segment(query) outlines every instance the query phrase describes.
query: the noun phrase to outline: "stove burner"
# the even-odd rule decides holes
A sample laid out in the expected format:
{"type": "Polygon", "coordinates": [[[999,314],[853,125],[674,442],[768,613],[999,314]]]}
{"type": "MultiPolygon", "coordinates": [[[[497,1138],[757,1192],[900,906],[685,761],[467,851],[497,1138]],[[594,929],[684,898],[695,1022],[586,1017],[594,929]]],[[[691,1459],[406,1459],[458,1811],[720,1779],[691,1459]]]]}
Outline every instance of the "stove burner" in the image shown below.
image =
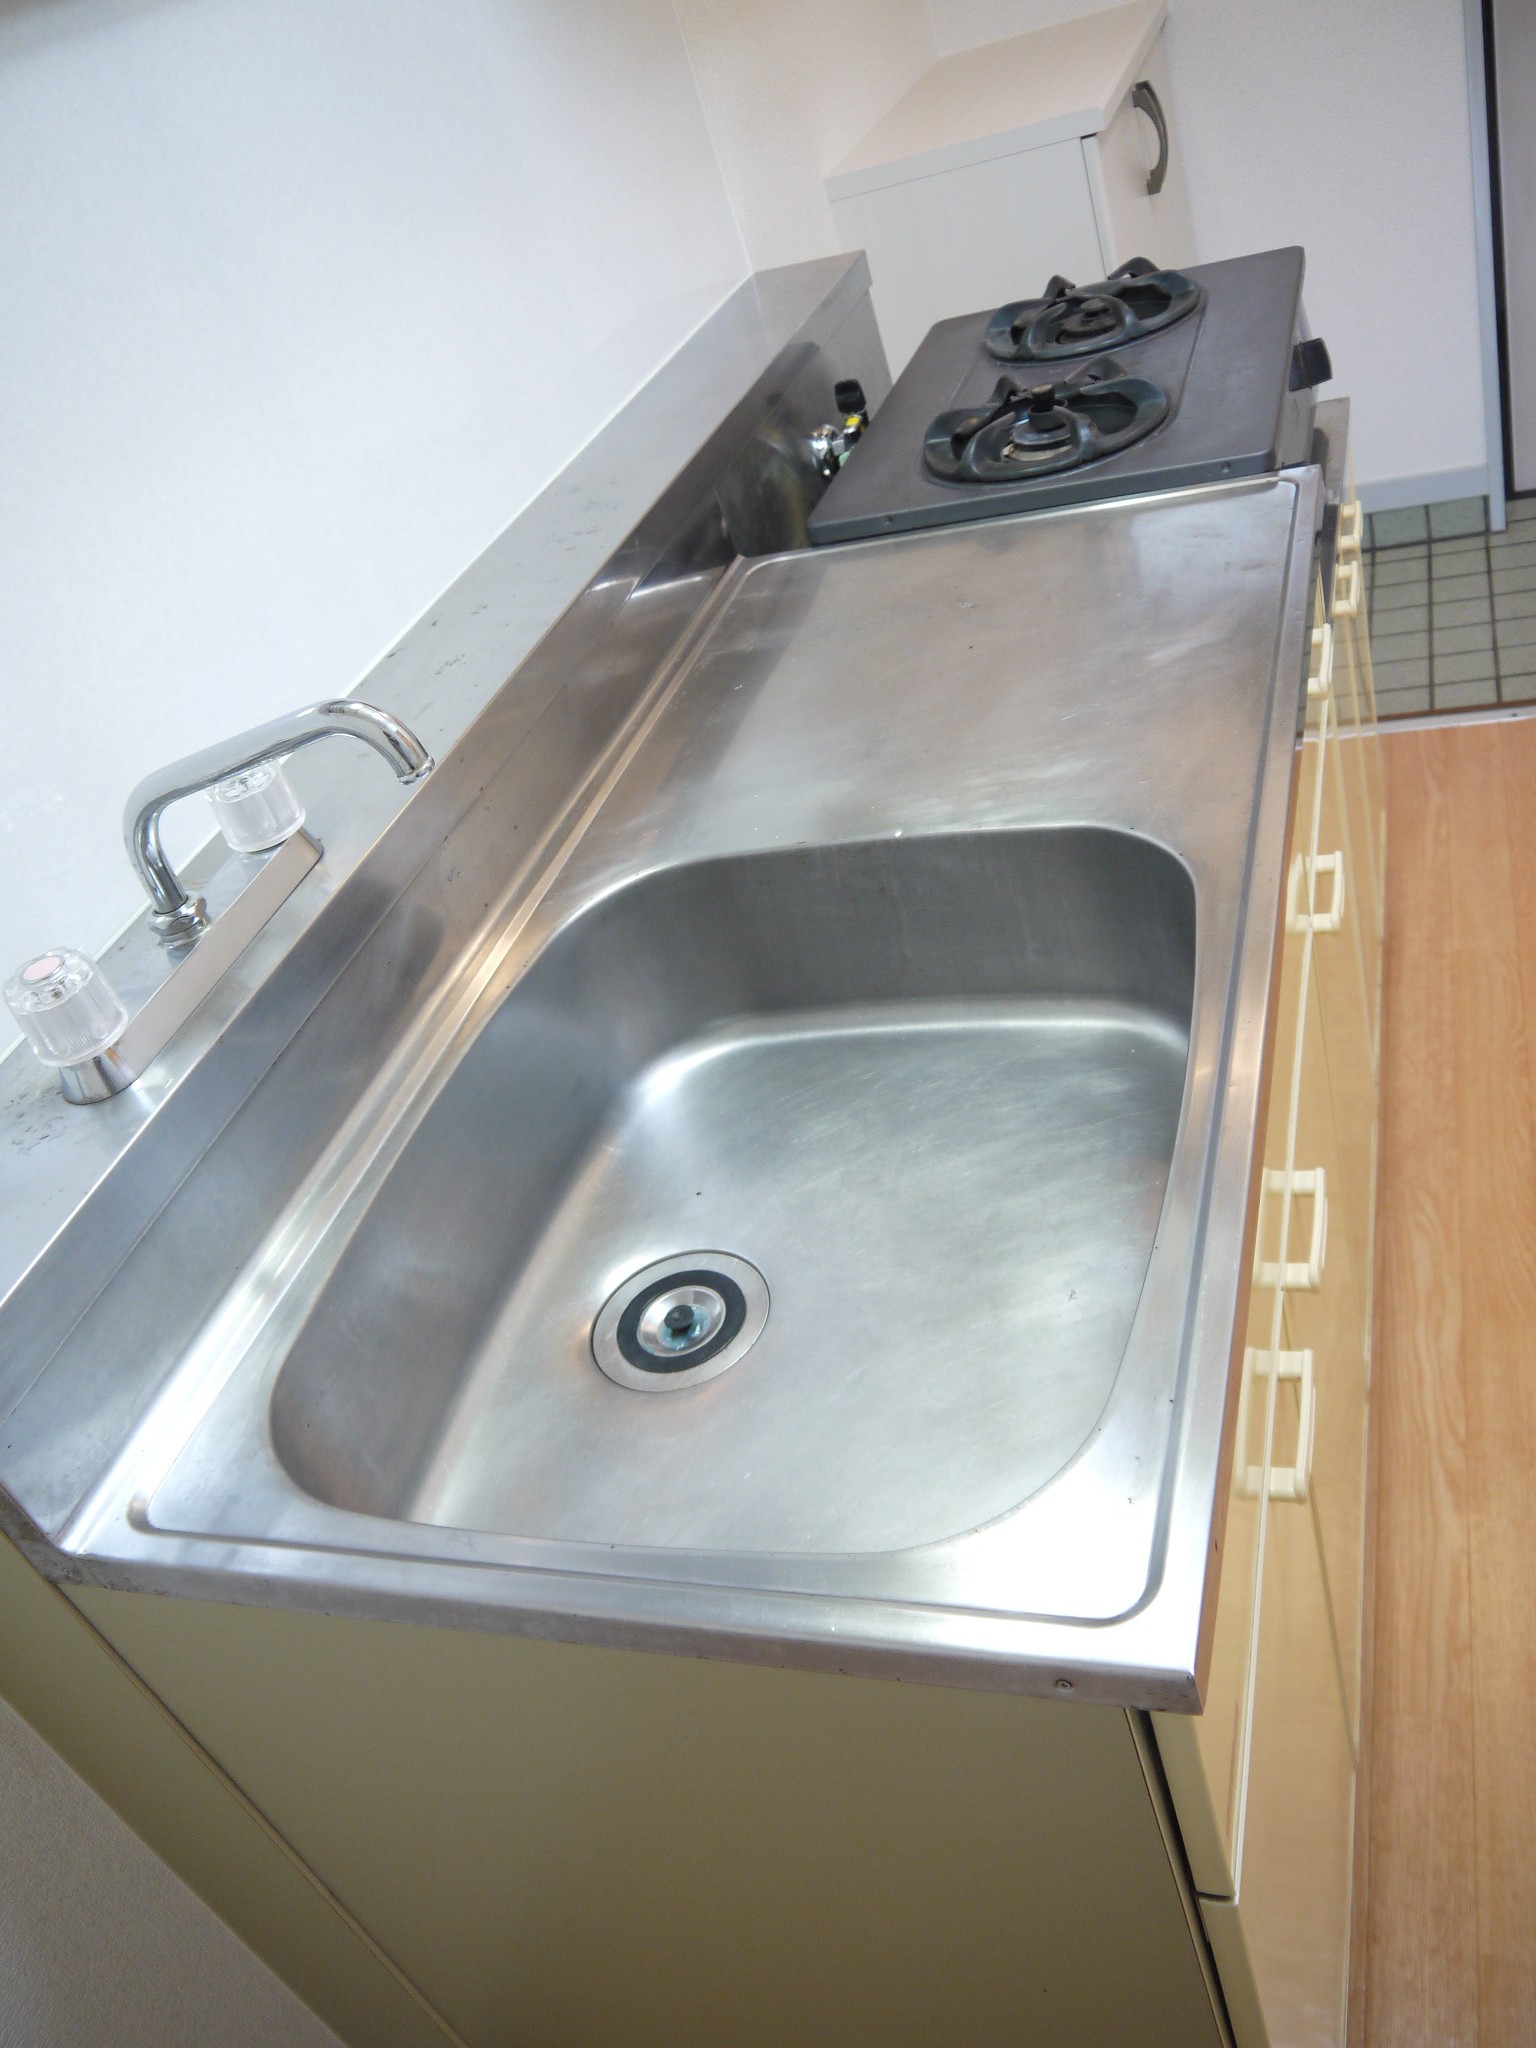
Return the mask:
{"type": "Polygon", "coordinates": [[[1169,414],[1169,397],[1161,387],[1145,377],[1126,373],[1120,364],[1109,358],[1059,382],[1025,386],[1007,375],[1001,378],[986,405],[942,414],[931,425],[924,440],[924,460],[930,472],[944,481],[959,483],[1006,483],[1084,466],[1106,458],[1151,433],[1169,414]]]}
{"type": "Polygon", "coordinates": [[[1099,284],[1079,289],[1060,276],[1051,279],[1043,298],[1006,304],[991,317],[984,340],[989,353],[998,360],[1049,363],[1132,342],[1176,324],[1202,304],[1204,289],[1182,271],[1158,270],[1144,258],[1134,258],[1099,284]]]}

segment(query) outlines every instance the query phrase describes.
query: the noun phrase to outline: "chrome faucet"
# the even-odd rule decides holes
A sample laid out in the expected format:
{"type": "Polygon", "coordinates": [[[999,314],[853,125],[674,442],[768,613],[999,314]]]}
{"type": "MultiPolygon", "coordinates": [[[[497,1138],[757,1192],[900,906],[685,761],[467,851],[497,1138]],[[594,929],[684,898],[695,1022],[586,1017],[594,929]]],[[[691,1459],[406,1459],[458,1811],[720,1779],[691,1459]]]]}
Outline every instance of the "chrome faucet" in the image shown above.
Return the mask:
{"type": "Polygon", "coordinates": [[[172,803],[332,735],[353,736],[383,755],[403,784],[416,783],[434,767],[433,758],[411,730],[385,711],[354,699],[319,702],[196,752],[143,779],[129,796],[124,815],[124,834],[129,854],[150,899],[149,925],[165,943],[191,939],[208,927],[204,901],[187,896],[160,843],[160,817],[172,803]]]}

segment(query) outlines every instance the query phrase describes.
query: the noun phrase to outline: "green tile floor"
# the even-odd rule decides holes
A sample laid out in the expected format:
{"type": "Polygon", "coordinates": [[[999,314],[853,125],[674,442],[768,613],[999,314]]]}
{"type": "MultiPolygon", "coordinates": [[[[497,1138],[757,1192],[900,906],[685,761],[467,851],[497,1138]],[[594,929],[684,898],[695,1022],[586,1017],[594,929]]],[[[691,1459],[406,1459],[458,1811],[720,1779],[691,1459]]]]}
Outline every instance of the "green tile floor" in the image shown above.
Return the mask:
{"type": "Polygon", "coordinates": [[[1506,533],[1487,533],[1484,500],[1468,499],[1374,515],[1367,521],[1365,567],[1379,715],[1386,718],[1536,700],[1536,498],[1511,501],[1506,533]]]}

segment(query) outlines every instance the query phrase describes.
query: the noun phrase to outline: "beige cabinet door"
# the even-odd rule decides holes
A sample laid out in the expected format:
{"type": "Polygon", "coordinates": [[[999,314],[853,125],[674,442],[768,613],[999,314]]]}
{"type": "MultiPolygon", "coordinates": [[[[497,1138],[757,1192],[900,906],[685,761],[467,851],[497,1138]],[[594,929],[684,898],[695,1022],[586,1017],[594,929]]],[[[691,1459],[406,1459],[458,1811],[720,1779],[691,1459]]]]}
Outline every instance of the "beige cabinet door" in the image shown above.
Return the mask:
{"type": "MultiPolygon", "coordinates": [[[[1317,976],[1309,987],[1292,1180],[1300,1214],[1293,1220],[1284,1311],[1287,1350],[1296,1376],[1284,1378],[1276,1431],[1276,1463],[1291,1455],[1279,1439],[1299,1444],[1293,1461],[1300,1476],[1296,1503],[1317,1526],[1350,1747],[1358,1740],[1367,1398],[1359,1303],[1347,1228],[1339,1225],[1343,1178],[1317,976]]],[[[1314,958],[1322,942],[1314,936],[1314,958]]]]}
{"type": "MultiPolygon", "coordinates": [[[[1283,1343],[1283,1299],[1274,1285],[1252,1285],[1243,1354],[1233,1365],[1239,1378],[1233,1454],[1220,1552],[1220,1575],[1211,1656],[1202,1714],[1155,1713],[1154,1726],[1195,1888],[1208,1896],[1231,1897],[1236,1891],[1247,1777],[1250,1683],[1259,1600],[1258,1576],[1265,1505],[1264,1470],[1269,1362],[1283,1343]]],[[[1279,1095],[1280,1152],[1283,1163],[1285,1088],[1279,1095]]],[[[1272,1223],[1278,1206],[1267,1204],[1259,1224],[1272,1223]]]]}
{"type": "Polygon", "coordinates": [[[1250,1771],[1238,1892],[1235,1901],[1202,1901],[1202,1909],[1240,2048],[1339,2048],[1344,2038],[1351,1897],[1354,1774],[1334,1663],[1326,1594],[1312,1520],[1305,1503],[1270,1502],[1265,1534],[1250,1771]]]}
{"type": "Polygon", "coordinates": [[[1320,750],[1322,787],[1317,852],[1311,863],[1293,863],[1289,879],[1288,922],[1293,926],[1310,922],[1313,938],[1313,977],[1317,984],[1329,1108],[1336,1130],[1336,1176],[1331,1184],[1332,1215],[1345,1236],[1360,1323],[1358,1342],[1362,1358],[1369,1359],[1378,1095],[1372,998],[1379,993],[1379,942],[1359,852],[1358,819],[1351,818],[1347,778],[1356,762],[1357,741],[1339,740],[1330,732],[1325,743],[1308,741],[1308,751],[1320,750]]]}
{"type": "MultiPolygon", "coordinates": [[[[1384,929],[1385,795],[1362,560],[1357,545],[1342,551],[1336,567],[1331,611],[1339,734],[1350,743],[1343,749],[1342,771],[1350,817],[1362,908],[1369,906],[1370,916],[1361,923],[1379,941],[1384,929]]],[[[1346,508],[1345,534],[1355,534],[1360,517],[1357,502],[1346,508]]],[[[1373,988],[1373,1023],[1376,1008],[1373,988]]]]}
{"type": "MultiPolygon", "coordinates": [[[[1264,1384],[1269,1405],[1259,1607],[1246,1790],[1234,1920],[1223,1927],[1233,1978],[1234,2019],[1244,2010],[1243,1986],[1252,1991],[1246,2032],[1281,2048],[1339,2048],[1343,2035],[1349,1940],[1353,1841],[1354,1747],[1350,1728],[1358,1697],[1360,1552],[1363,1502],[1365,1395],[1347,1232],[1329,1230],[1329,1191],[1340,1175],[1316,966],[1320,935],[1304,928],[1304,997],[1286,1192],[1287,1221],[1281,1269],[1283,1342],[1264,1384]]],[[[1308,745],[1321,762],[1320,828],[1326,814],[1328,750],[1308,745]]]]}
{"type": "Polygon", "coordinates": [[[1344,2036],[1353,1855],[1354,1762],[1357,1755],[1367,1409],[1366,1306],[1372,1228],[1376,1086],[1373,1006],[1381,933],[1366,847],[1377,849],[1363,747],[1372,734],[1371,705],[1352,669],[1339,670],[1337,642],[1318,591],[1313,658],[1287,877],[1283,969],[1224,1568],[1205,1714],[1185,1736],[1154,1716],[1181,1827],[1200,1804],[1181,1784],[1181,1759],[1196,1756],[1208,1779],[1207,1808],[1216,1815],[1189,1854],[1239,2048],[1339,2048],[1344,2036]]]}
{"type": "MultiPolygon", "coordinates": [[[[1285,1343],[1281,1275],[1286,1260],[1284,1183],[1302,1045],[1301,1014],[1307,946],[1302,927],[1282,934],[1273,1041],[1269,1057],[1271,1081],[1259,1176],[1243,1356],[1234,1362],[1237,1410],[1211,1657],[1201,1715],[1154,1714],[1154,1727],[1196,1889],[1206,1895],[1231,1898],[1236,1889],[1247,1775],[1250,1683],[1258,1608],[1258,1573],[1266,1492],[1265,1463],[1271,1362],[1285,1343]]],[[[1300,750],[1291,845],[1311,848],[1317,830],[1319,749],[1300,750]]]]}

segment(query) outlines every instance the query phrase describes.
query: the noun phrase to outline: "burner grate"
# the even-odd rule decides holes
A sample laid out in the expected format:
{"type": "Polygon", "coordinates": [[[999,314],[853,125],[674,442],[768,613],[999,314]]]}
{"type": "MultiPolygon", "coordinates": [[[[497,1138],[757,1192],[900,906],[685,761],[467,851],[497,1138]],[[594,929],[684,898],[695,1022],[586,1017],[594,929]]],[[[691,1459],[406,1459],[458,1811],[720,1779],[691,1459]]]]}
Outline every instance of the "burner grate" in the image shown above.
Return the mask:
{"type": "Polygon", "coordinates": [[[999,361],[1053,363],[1119,346],[1161,331],[1190,316],[1204,301],[1203,287],[1181,271],[1159,270],[1144,258],[1134,258],[1101,283],[1079,288],[1061,276],[1052,278],[1043,297],[1004,305],[989,319],[984,341],[988,353],[999,361]]]}
{"type": "Polygon", "coordinates": [[[1171,405],[1165,389],[1144,376],[1129,374],[1111,358],[1064,380],[1027,385],[1004,375],[984,405],[940,414],[926,432],[923,460],[931,474],[950,483],[1007,483],[1079,468],[1104,459],[1151,433],[1167,416],[1171,405]]]}

